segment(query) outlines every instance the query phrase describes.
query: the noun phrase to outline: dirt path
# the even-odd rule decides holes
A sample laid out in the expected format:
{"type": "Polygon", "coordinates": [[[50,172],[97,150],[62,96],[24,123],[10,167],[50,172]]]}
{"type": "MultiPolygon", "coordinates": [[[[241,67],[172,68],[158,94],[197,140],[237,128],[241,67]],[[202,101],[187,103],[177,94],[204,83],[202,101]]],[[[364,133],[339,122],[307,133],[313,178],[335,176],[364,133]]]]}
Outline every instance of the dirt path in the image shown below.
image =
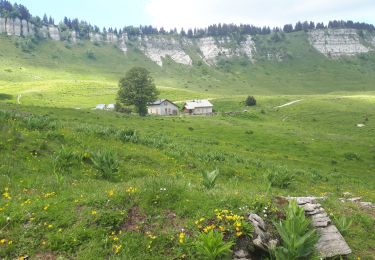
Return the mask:
{"type": "Polygon", "coordinates": [[[293,104],[303,101],[303,99],[299,100],[292,101],[288,103],[278,106],[274,107],[276,108],[280,108],[292,105],[293,104]]]}

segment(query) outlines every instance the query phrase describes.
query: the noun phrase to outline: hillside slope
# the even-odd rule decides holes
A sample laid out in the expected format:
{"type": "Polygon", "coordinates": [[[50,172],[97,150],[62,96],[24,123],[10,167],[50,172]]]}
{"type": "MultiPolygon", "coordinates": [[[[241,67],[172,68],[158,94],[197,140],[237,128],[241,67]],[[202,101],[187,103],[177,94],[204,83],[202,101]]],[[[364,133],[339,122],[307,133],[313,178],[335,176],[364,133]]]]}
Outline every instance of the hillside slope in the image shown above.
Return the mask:
{"type": "Polygon", "coordinates": [[[117,87],[117,81],[131,66],[142,66],[152,71],[158,86],[162,88],[163,96],[179,100],[203,96],[208,97],[215,97],[252,94],[272,95],[277,94],[313,94],[337,92],[366,92],[375,90],[375,55],[370,35],[363,36],[368,40],[364,43],[354,30],[340,31],[328,31],[324,35],[319,32],[299,32],[283,34],[259,35],[238,40],[231,38],[218,38],[190,39],[171,35],[137,38],[129,38],[126,43],[126,50],[117,44],[97,41],[79,40],[75,42],[50,40],[35,41],[30,38],[0,35],[0,93],[11,95],[14,102],[19,94],[23,100],[27,104],[59,105],[72,107],[81,106],[91,106],[98,102],[113,102],[117,87]],[[69,104],[64,103],[64,93],[69,97],[69,104]],[[75,102],[70,99],[77,95],[83,96],[83,101],[80,96],[75,102]],[[56,103],[57,96],[62,103],[56,103]]]}

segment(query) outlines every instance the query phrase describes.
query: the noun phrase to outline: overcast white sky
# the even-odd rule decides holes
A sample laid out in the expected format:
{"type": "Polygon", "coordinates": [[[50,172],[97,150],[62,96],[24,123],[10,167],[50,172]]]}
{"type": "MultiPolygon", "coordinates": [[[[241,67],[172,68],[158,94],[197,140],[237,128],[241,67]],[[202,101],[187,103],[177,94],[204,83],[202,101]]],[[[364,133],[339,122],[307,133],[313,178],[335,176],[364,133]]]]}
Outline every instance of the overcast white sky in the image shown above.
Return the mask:
{"type": "Polygon", "coordinates": [[[101,27],[114,27],[121,28],[127,25],[147,25],[151,24],[158,27],[173,28],[183,28],[203,27],[215,23],[247,23],[262,26],[282,26],[287,23],[295,23],[300,20],[311,20],[317,22],[338,19],[351,20],[375,24],[375,0],[105,0],[66,0],[62,1],[40,0],[13,0],[19,3],[24,4],[29,8],[33,15],[42,15],[46,13],[53,16],[56,21],[61,21],[64,16],[82,19],[101,27]]]}
{"type": "Polygon", "coordinates": [[[282,26],[287,23],[294,23],[300,20],[311,20],[316,22],[321,21],[325,22],[334,19],[339,19],[361,21],[371,23],[375,23],[375,0],[149,0],[145,8],[147,13],[150,17],[152,24],[158,26],[183,28],[194,27],[200,27],[215,23],[248,23],[256,25],[282,26]]]}

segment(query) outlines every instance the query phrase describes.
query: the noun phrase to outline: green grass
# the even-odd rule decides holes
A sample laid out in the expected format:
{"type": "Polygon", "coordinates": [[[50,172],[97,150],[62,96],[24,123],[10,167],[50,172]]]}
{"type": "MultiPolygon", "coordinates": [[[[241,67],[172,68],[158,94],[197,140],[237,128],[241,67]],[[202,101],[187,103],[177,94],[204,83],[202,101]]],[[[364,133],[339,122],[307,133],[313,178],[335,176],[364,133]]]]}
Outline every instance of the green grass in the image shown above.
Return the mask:
{"type": "MultiPolygon", "coordinates": [[[[7,189],[13,199],[2,201],[1,237],[13,240],[13,245],[4,247],[2,257],[12,258],[22,254],[33,255],[49,251],[56,255],[79,258],[99,258],[117,255],[111,246],[119,244],[109,237],[121,230],[120,241],[122,248],[118,255],[128,259],[156,258],[165,259],[185,254],[194,256],[192,249],[177,242],[181,227],[188,231],[189,239],[194,239],[195,220],[211,214],[215,208],[230,209],[241,214],[239,208],[245,206],[255,209],[260,195],[262,203],[266,204],[273,195],[325,195],[329,197],[328,209],[336,214],[345,214],[359,219],[346,237],[356,256],[369,257],[373,254],[372,247],[375,237],[368,234],[368,228],[373,227],[374,221],[370,214],[351,204],[343,205],[337,199],[345,190],[373,202],[375,185],[372,170],[375,164],[373,140],[375,99],[371,96],[343,98],[323,95],[305,98],[303,102],[280,109],[273,109],[275,105],[297,97],[258,97],[259,105],[248,112],[230,116],[196,117],[145,118],[95,111],[21,106],[1,104],[1,131],[0,148],[2,154],[0,172],[1,180],[0,191],[7,189]],[[102,179],[89,160],[91,153],[108,149],[116,151],[119,162],[119,172],[113,180],[102,179]],[[296,180],[285,189],[269,186],[265,179],[265,174],[276,167],[283,167],[295,175],[296,180]],[[69,171],[53,172],[54,155],[62,149],[62,145],[80,158],[69,171]],[[214,189],[206,190],[201,183],[202,172],[210,171],[219,168],[221,174],[214,189]],[[122,129],[135,129],[140,139],[134,142],[121,142],[116,133],[122,129]],[[31,111],[38,119],[42,115],[48,115],[47,121],[37,121],[35,129],[26,119],[31,111]],[[358,155],[359,159],[349,160],[345,157],[348,152],[358,155]],[[363,122],[367,117],[366,128],[357,128],[356,123],[363,122]],[[13,118],[4,119],[4,113],[11,113],[13,118]],[[126,192],[130,187],[136,188],[136,193],[126,192]],[[128,215],[136,209],[137,217],[128,215]],[[50,197],[44,194],[52,192],[56,193],[50,197]]],[[[228,102],[217,100],[217,110],[226,110],[228,102]]]]}

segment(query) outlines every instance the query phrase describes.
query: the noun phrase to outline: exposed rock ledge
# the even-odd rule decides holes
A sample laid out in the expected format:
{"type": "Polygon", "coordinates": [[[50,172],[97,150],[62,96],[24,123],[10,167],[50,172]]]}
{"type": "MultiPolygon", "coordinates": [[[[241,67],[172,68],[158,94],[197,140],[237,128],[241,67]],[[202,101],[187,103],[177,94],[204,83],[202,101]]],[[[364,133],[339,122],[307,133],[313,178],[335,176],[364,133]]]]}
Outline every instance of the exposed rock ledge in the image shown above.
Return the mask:
{"type": "Polygon", "coordinates": [[[323,54],[328,57],[335,58],[342,56],[353,56],[358,54],[370,52],[368,51],[372,50],[363,45],[357,32],[355,29],[329,29],[327,30],[315,30],[309,32],[309,40],[313,47],[323,54]]]}
{"type": "Polygon", "coordinates": [[[170,57],[174,62],[190,66],[192,65],[192,60],[188,54],[183,50],[182,46],[192,44],[190,41],[179,42],[179,41],[173,38],[167,37],[159,37],[156,36],[152,37],[144,37],[138,39],[139,49],[149,58],[160,66],[164,65],[163,64],[163,59],[170,57]]]}
{"type": "Polygon", "coordinates": [[[217,58],[221,56],[225,57],[230,58],[242,55],[246,55],[250,60],[254,62],[254,55],[256,51],[255,43],[250,36],[246,36],[246,39],[240,43],[239,47],[234,48],[230,48],[228,45],[232,40],[228,37],[223,38],[219,40],[216,40],[212,37],[206,37],[198,40],[197,44],[202,53],[202,59],[209,65],[215,65],[217,61],[217,58]]]}

